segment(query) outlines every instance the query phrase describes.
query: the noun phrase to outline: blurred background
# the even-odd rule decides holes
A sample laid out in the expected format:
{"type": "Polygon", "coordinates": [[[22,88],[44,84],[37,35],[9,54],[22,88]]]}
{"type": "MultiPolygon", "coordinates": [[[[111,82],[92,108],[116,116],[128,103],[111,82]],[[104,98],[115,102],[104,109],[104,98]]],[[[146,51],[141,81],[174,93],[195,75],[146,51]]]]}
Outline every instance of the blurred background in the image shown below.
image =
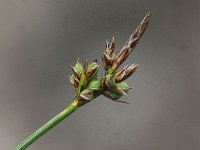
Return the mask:
{"type": "Polygon", "coordinates": [[[200,0],[126,0],[122,1],[118,0],[81,0],[77,1],[71,0],[0,0],[0,150],[11,150],[25,138],[51,118],[64,109],[66,105],[70,103],[74,95],[74,91],[68,80],[68,76],[72,73],[69,64],[74,64],[79,56],[83,62],[86,57],[90,60],[98,59],[101,64],[100,53],[105,47],[105,40],[110,40],[115,35],[116,49],[120,50],[129,36],[143,18],[147,12],[152,11],[152,18],[146,32],[136,48],[124,65],[136,63],[141,64],[136,73],[127,82],[134,87],[127,97],[120,99],[132,103],[128,105],[116,103],[107,99],[102,96],[81,108],[35,143],[28,149],[33,150],[122,150],[200,150],[200,25],[200,0]]]}

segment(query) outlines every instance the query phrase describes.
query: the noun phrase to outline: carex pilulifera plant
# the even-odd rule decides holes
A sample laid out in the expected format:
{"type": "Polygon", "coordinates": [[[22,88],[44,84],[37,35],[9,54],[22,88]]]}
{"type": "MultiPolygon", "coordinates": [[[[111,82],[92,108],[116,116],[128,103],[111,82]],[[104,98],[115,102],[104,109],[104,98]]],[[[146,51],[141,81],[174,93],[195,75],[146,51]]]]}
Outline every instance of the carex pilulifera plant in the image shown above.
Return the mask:
{"type": "Polygon", "coordinates": [[[97,78],[99,67],[96,60],[91,62],[86,59],[83,65],[78,58],[74,66],[70,65],[72,69],[73,73],[70,77],[70,81],[75,91],[75,95],[72,103],[67,106],[64,110],[49,121],[40,128],[33,133],[18,145],[14,150],[23,150],[30,146],[34,142],[55,126],[80,107],[90,102],[99,96],[102,95],[116,102],[129,103],[124,101],[120,100],[121,97],[128,94],[128,91],[132,88],[124,81],[128,78],[135,72],[139,65],[135,64],[125,66],[121,71],[119,68],[128,57],[135,47],[139,41],[146,29],[147,28],[151,13],[148,13],[140,23],[131,35],[123,47],[118,53],[115,49],[114,36],[110,43],[106,41],[106,49],[102,52],[101,56],[105,73],[100,79],[97,78]]]}

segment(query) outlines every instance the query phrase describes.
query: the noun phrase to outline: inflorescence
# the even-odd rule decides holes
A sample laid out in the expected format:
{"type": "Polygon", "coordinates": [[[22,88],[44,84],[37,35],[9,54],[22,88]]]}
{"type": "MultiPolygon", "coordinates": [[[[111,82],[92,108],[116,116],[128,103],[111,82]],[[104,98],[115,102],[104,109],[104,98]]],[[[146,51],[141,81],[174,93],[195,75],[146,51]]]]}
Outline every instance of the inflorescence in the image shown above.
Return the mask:
{"type": "Polygon", "coordinates": [[[74,101],[77,101],[79,106],[81,106],[91,101],[97,97],[103,95],[108,98],[114,101],[118,102],[129,103],[119,100],[122,96],[127,95],[128,91],[132,88],[124,81],[135,72],[139,65],[135,64],[129,65],[123,68],[122,70],[118,71],[118,69],[127,58],[133,50],[139,41],[146,29],[150,18],[151,13],[148,13],[141,22],[127,41],[122,49],[116,54],[115,49],[114,36],[111,42],[106,42],[106,47],[105,51],[101,55],[104,68],[106,74],[98,81],[97,77],[99,66],[96,61],[91,62],[89,63],[86,58],[84,65],[81,64],[78,59],[75,66],[70,66],[74,72],[70,77],[70,81],[73,86],[75,90],[76,95],[75,96],[74,101]]]}

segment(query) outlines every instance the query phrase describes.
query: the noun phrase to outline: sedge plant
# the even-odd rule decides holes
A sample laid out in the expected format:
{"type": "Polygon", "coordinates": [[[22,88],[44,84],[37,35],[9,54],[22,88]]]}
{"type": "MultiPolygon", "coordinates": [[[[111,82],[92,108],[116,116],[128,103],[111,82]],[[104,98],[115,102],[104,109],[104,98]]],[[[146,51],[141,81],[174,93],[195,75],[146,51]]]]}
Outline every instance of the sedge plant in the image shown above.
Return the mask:
{"type": "Polygon", "coordinates": [[[75,91],[75,95],[72,103],[67,106],[64,110],[49,121],[40,128],[34,132],[17,146],[14,150],[23,150],[30,146],[30,145],[41,137],[51,129],[58,124],[63,120],[70,115],[80,107],[92,101],[99,96],[102,95],[116,102],[129,103],[124,101],[119,100],[122,96],[127,95],[129,90],[132,88],[124,81],[135,72],[138,66],[137,64],[128,65],[119,71],[118,69],[127,58],[133,50],[142,36],[146,29],[150,18],[151,13],[148,13],[140,23],[131,35],[121,50],[117,54],[115,50],[114,37],[113,37],[111,42],[106,42],[106,49],[101,54],[103,65],[105,72],[104,76],[99,80],[97,78],[99,66],[96,61],[88,62],[86,58],[84,65],[80,63],[79,58],[74,66],[71,66],[73,73],[70,77],[70,81],[73,86],[75,91]]]}

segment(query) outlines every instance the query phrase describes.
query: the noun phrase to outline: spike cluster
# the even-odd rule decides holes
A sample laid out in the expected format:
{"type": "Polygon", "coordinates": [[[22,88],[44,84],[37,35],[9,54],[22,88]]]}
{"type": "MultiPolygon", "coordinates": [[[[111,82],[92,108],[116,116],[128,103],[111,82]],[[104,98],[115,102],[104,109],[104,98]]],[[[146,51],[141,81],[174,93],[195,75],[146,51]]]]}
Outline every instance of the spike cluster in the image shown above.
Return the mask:
{"type": "Polygon", "coordinates": [[[97,74],[99,66],[95,61],[92,62],[88,64],[87,59],[85,60],[85,64],[83,65],[79,62],[79,58],[75,66],[72,66],[70,64],[71,69],[72,67],[73,73],[70,77],[70,81],[71,83],[74,87],[76,93],[76,97],[75,98],[79,100],[80,105],[84,104],[90,101],[96,97],[100,90],[100,84],[97,83],[100,81],[97,81],[97,74]]]}
{"type": "MultiPolygon", "coordinates": [[[[133,73],[134,73],[138,65],[134,64],[127,66],[120,71],[114,70],[113,69],[113,65],[117,62],[119,62],[119,59],[127,59],[123,57],[120,57],[123,56],[125,55],[119,55],[121,56],[119,57],[114,53],[115,49],[114,42],[114,37],[112,41],[109,45],[108,41],[106,44],[106,48],[105,52],[102,52],[102,59],[106,73],[104,77],[103,77],[101,81],[102,93],[104,96],[112,100],[119,102],[124,102],[117,100],[122,96],[127,95],[128,91],[131,89],[126,82],[123,82],[133,73]]],[[[122,53],[124,52],[119,51],[122,53]]]]}
{"type": "Polygon", "coordinates": [[[92,100],[101,94],[107,97],[112,100],[119,102],[124,102],[118,100],[121,96],[126,95],[131,88],[124,81],[135,72],[138,66],[137,64],[133,64],[125,67],[120,71],[117,70],[120,66],[127,58],[133,50],[139,41],[145,31],[149,21],[151,13],[148,13],[141,22],[127,41],[122,49],[117,53],[115,53],[115,49],[114,36],[111,42],[106,42],[106,50],[102,53],[102,57],[103,65],[105,70],[105,74],[99,82],[97,79],[97,73],[99,67],[95,61],[89,64],[86,61],[84,66],[77,61],[76,65],[71,67],[74,73],[70,78],[70,80],[74,87],[76,92],[76,98],[82,105],[92,100]]]}

